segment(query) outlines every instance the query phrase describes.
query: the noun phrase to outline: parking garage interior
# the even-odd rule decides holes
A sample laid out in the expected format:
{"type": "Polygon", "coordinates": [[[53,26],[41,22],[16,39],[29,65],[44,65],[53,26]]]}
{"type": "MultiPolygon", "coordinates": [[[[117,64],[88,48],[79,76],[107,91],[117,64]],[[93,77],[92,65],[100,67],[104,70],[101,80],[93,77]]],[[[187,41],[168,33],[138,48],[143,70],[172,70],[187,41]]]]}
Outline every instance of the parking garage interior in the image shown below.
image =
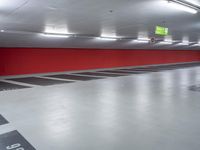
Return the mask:
{"type": "Polygon", "coordinates": [[[0,0],[0,150],[200,150],[200,122],[199,118],[200,110],[200,24],[200,0],[194,0],[87,0],[0,0]]]}

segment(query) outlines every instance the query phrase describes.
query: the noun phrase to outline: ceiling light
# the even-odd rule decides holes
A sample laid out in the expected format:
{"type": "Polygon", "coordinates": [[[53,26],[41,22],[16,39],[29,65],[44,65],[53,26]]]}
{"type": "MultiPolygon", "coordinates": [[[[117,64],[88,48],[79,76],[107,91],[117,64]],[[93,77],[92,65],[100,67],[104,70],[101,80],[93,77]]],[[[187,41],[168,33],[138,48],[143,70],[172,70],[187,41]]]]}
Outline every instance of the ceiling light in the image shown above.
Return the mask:
{"type": "Polygon", "coordinates": [[[72,34],[70,33],[69,33],[68,29],[66,25],[52,26],[50,26],[46,25],[44,31],[44,33],[53,34],[62,34],[60,35],[64,34],[67,35],[68,34],[72,34]]]}
{"type": "Polygon", "coordinates": [[[167,45],[174,44],[172,42],[164,41],[160,42],[159,44],[163,45],[167,45]]]}
{"type": "Polygon", "coordinates": [[[149,43],[150,41],[150,39],[145,37],[140,37],[137,39],[133,40],[133,42],[142,43],[149,43]]]}
{"type": "Polygon", "coordinates": [[[110,37],[98,37],[95,39],[101,40],[105,40],[116,41],[117,39],[118,38],[110,37]]]}
{"type": "Polygon", "coordinates": [[[198,43],[194,43],[193,45],[190,46],[200,46],[200,42],[196,42],[198,43]]]}
{"type": "Polygon", "coordinates": [[[138,37],[137,41],[138,40],[145,41],[149,41],[150,39],[146,37],[138,37]]]}
{"type": "Polygon", "coordinates": [[[183,42],[176,44],[179,45],[189,45],[191,43],[188,41],[183,41],[183,42]]]}
{"type": "Polygon", "coordinates": [[[200,7],[188,2],[180,0],[168,0],[168,1],[171,6],[172,7],[176,9],[177,9],[188,12],[194,14],[198,13],[198,11],[200,8],[200,7]]]}
{"type": "Polygon", "coordinates": [[[169,44],[173,44],[173,41],[171,40],[166,40],[159,42],[159,44],[168,45],[169,44]]]}
{"type": "Polygon", "coordinates": [[[97,37],[97,39],[102,40],[109,40],[114,41],[120,39],[115,33],[110,33],[103,31],[105,32],[101,33],[100,37],[97,37]]]}
{"type": "Polygon", "coordinates": [[[194,47],[199,47],[200,45],[200,44],[195,44],[190,46],[194,47]]]}
{"type": "Polygon", "coordinates": [[[159,42],[158,44],[165,45],[169,45],[174,43],[176,41],[173,41],[172,36],[165,36],[164,40],[159,42]]]}
{"type": "Polygon", "coordinates": [[[67,38],[71,36],[66,34],[61,34],[47,33],[43,33],[42,36],[50,37],[61,38],[67,38]]]}
{"type": "Polygon", "coordinates": [[[0,30],[0,32],[5,32],[5,30],[0,30]]]}
{"type": "Polygon", "coordinates": [[[133,42],[140,43],[149,43],[149,41],[136,40],[133,40],[133,42]]]}

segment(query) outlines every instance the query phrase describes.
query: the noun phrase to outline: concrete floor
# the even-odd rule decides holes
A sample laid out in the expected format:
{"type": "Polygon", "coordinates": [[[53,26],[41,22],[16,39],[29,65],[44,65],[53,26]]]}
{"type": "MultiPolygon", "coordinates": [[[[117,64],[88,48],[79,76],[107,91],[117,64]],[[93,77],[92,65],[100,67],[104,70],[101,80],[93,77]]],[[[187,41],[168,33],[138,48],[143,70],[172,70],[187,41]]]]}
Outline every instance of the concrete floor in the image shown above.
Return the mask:
{"type": "Polygon", "coordinates": [[[44,87],[36,86],[33,88],[11,91],[0,92],[0,112],[10,123],[0,126],[0,134],[15,130],[19,131],[37,150],[200,150],[200,92],[196,92],[189,90],[189,86],[200,84],[200,67],[190,68],[127,76],[88,81],[80,81],[73,83],[44,87]]]}

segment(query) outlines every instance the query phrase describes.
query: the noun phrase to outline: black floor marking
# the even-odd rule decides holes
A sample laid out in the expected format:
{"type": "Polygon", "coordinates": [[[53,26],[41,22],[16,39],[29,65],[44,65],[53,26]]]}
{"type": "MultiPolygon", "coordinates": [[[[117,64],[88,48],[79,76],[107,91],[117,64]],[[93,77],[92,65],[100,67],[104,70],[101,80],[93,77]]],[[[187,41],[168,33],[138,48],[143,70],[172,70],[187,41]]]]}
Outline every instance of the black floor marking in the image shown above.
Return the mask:
{"type": "Polygon", "coordinates": [[[151,69],[147,69],[147,71],[157,72],[161,71],[170,70],[175,70],[171,68],[153,68],[151,69]]]}
{"type": "Polygon", "coordinates": [[[134,68],[136,69],[120,69],[118,70],[123,71],[136,72],[143,72],[141,73],[149,72],[143,69],[138,69],[134,68]]]}
{"type": "Polygon", "coordinates": [[[164,70],[171,70],[180,68],[181,67],[171,66],[156,66],[149,68],[151,69],[164,70]]]}
{"type": "Polygon", "coordinates": [[[46,76],[44,77],[49,77],[63,79],[77,80],[84,81],[93,80],[98,79],[102,79],[102,77],[96,77],[82,76],[70,74],[61,74],[59,75],[54,75],[46,76]]]}
{"type": "Polygon", "coordinates": [[[107,77],[117,77],[122,76],[124,75],[114,74],[105,73],[97,72],[84,72],[80,73],[75,73],[78,75],[89,75],[94,76],[107,77]]]}
{"type": "Polygon", "coordinates": [[[96,72],[105,73],[110,73],[122,75],[127,76],[125,75],[130,75],[130,73],[125,73],[120,71],[106,70],[104,71],[98,71],[96,72]]]}
{"type": "Polygon", "coordinates": [[[0,82],[0,91],[14,90],[19,89],[29,88],[31,87],[19,85],[5,82],[1,81],[0,82]]]}
{"type": "Polygon", "coordinates": [[[151,72],[158,72],[158,70],[154,69],[147,68],[149,69],[143,68],[136,68],[138,69],[134,68],[132,69],[128,69],[134,71],[138,71],[151,72]]]}
{"type": "Polygon", "coordinates": [[[119,69],[114,71],[118,71],[132,74],[143,74],[148,72],[144,71],[139,71],[127,70],[119,69]]]}
{"type": "Polygon", "coordinates": [[[26,77],[24,78],[17,78],[7,79],[10,80],[20,82],[30,84],[44,86],[46,86],[58,84],[70,83],[74,81],[65,81],[57,80],[49,79],[34,77],[26,77]]]}
{"type": "Polygon", "coordinates": [[[0,125],[4,125],[9,123],[0,113],[0,125]]]}
{"type": "Polygon", "coordinates": [[[17,131],[13,131],[0,135],[0,150],[36,150],[21,134],[17,131]]]}
{"type": "MultiPolygon", "coordinates": [[[[125,74],[126,75],[127,74],[128,75],[128,74],[132,74],[130,72],[120,71],[119,70],[106,70],[106,71],[102,71],[102,72],[106,72],[106,73],[118,73],[118,74],[125,74]]],[[[101,72],[101,71],[100,72],[101,72]]]]}
{"type": "Polygon", "coordinates": [[[173,70],[178,68],[170,67],[166,67],[168,68],[151,68],[157,70],[162,70],[160,71],[165,70],[173,70]]]}

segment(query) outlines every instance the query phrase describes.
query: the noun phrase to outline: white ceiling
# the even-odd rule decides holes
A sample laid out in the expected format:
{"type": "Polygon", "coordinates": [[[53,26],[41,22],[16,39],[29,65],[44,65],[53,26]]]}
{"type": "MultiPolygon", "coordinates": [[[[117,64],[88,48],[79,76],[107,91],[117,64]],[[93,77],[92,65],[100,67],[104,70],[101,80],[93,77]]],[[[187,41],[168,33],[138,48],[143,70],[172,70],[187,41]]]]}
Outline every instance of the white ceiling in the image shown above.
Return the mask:
{"type": "MultiPolygon", "coordinates": [[[[192,42],[198,42],[200,39],[200,13],[196,14],[192,14],[172,8],[167,4],[166,0],[0,0],[0,29],[5,31],[0,33],[0,47],[62,47],[105,48],[113,48],[136,49],[140,48],[167,49],[199,49],[200,47],[196,46],[183,46],[175,44],[171,45],[149,44],[138,44],[129,39],[125,40],[109,41],[101,41],[91,38],[82,38],[78,37],[74,38],[51,38],[42,36],[38,33],[48,32],[78,34],[77,35],[89,36],[114,35],[127,38],[137,38],[139,35],[163,39],[163,37],[158,37],[154,35],[155,26],[159,25],[168,27],[172,38],[180,41],[184,38],[192,42]]],[[[190,2],[200,5],[200,0],[187,0],[190,2]]]]}

